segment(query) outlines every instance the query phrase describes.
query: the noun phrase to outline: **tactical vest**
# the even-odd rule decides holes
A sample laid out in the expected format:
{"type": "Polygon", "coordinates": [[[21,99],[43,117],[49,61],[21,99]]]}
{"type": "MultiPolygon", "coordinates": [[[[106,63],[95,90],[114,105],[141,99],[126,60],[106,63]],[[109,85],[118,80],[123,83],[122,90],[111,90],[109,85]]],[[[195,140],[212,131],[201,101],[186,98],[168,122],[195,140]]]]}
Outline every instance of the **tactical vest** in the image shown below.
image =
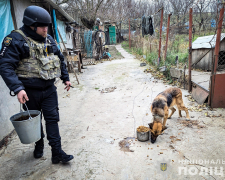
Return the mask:
{"type": "Polygon", "coordinates": [[[41,78],[45,80],[48,80],[56,78],[61,76],[60,61],[59,57],[58,56],[53,54],[54,53],[47,54],[47,52],[45,52],[46,46],[50,46],[50,44],[39,43],[28,37],[20,30],[16,30],[12,32],[17,32],[23,36],[27,43],[29,47],[29,57],[21,60],[16,70],[15,71],[18,77],[29,78],[41,78]]]}

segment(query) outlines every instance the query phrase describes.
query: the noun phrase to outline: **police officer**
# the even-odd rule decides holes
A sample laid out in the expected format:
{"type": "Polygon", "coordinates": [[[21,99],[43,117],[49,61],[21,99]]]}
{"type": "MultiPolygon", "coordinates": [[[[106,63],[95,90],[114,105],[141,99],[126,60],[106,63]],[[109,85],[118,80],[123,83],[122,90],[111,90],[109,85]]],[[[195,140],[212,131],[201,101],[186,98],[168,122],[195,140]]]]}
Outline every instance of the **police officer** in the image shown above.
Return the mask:
{"type": "MultiPolygon", "coordinates": [[[[64,61],[64,58],[57,46],[53,38],[47,34],[48,26],[51,22],[51,17],[45,9],[37,6],[30,6],[25,9],[23,19],[24,25],[18,30],[12,31],[9,35],[5,37],[2,44],[2,48],[0,52],[0,74],[11,92],[12,91],[16,94],[19,102],[23,104],[26,102],[29,110],[40,110],[45,118],[47,138],[52,149],[52,163],[67,162],[74,158],[72,155],[68,155],[61,149],[61,138],[59,132],[58,124],[59,118],[57,93],[54,84],[55,78],[60,77],[66,87],[64,88],[68,91],[71,85],[64,61]]],[[[35,143],[35,148],[33,154],[35,158],[40,158],[43,156],[44,142],[43,137],[44,139],[43,126],[42,128],[41,139],[35,143]]]]}

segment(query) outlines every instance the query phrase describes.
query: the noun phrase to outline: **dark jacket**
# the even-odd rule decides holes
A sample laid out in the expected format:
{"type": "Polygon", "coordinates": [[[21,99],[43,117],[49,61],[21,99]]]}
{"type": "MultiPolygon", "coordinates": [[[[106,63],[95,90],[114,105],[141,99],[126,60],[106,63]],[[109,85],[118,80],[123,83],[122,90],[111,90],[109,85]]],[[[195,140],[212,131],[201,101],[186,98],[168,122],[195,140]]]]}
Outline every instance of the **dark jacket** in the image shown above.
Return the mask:
{"type": "MultiPolygon", "coordinates": [[[[3,41],[2,46],[2,48],[0,52],[0,74],[8,87],[8,88],[16,94],[21,90],[28,88],[45,89],[45,88],[54,84],[55,79],[50,80],[46,80],[38,78],[20,78],[16,75],[15,70],[17,67],[20,60],[29,57],[29,48],[26,41],[25,40],[20,34],[16,32],[13,32],[7,36],[6,37],[3,41]]],[[[64,82],[69,81],[69,75],[66,69],[66,65],[64,61],[64,57],[58,48],[53,38],[49,35],[46,38],[50,40],[50,43],[53,48],[53,53],[59,57],[61,61],[61,75],[60,79],[64,82]]],[[[47,40],[35,32],[29,27],[24,25],[24,26],[20,28],[24,33],[26,36],[31,38],[36,41],[40,42],[44,42],[47,40]]]]}

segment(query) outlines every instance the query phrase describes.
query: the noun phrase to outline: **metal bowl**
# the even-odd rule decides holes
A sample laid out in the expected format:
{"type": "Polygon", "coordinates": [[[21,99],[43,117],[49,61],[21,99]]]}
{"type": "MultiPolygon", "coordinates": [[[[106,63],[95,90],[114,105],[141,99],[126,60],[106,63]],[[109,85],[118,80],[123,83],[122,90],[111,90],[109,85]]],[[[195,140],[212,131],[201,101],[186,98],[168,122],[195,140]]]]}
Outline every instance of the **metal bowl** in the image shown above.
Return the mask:
{"type": "Polygon", "coordinates": [[[148,141],[149,139],[149,131],[147,132],[138,132],[137,130],[137,139],[140,141],[145,142],[143,141],[148,141]]]}

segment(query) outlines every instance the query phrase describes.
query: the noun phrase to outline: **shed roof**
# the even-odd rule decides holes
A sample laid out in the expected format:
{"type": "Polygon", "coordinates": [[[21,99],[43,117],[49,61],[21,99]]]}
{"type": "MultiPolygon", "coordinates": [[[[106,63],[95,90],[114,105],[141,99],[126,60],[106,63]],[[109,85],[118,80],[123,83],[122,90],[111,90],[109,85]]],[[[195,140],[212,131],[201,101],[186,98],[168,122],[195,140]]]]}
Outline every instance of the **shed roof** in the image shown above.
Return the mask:
{"type": "Polygon", "coordinates": [[[61,8],[54,2],[51,0],[44,0],[47,2],[55,9],[56,9],[70,22],[74,22],[75,20],[69,15],[61,8]]]}
{"type": "MultiPolygon", "coordinates": [[[[208,36],[198,37],[192,44],[192,49],[196,49],[207,48],[205,49],[210,48],[208,49],[213,48],[214,48],[216,43],[216,39],[217,35],[212,35],[208,36]]],[[[220,41],[222,41],[225,37],[225,33],[221,33],[221,37],[220,41]]]]}

